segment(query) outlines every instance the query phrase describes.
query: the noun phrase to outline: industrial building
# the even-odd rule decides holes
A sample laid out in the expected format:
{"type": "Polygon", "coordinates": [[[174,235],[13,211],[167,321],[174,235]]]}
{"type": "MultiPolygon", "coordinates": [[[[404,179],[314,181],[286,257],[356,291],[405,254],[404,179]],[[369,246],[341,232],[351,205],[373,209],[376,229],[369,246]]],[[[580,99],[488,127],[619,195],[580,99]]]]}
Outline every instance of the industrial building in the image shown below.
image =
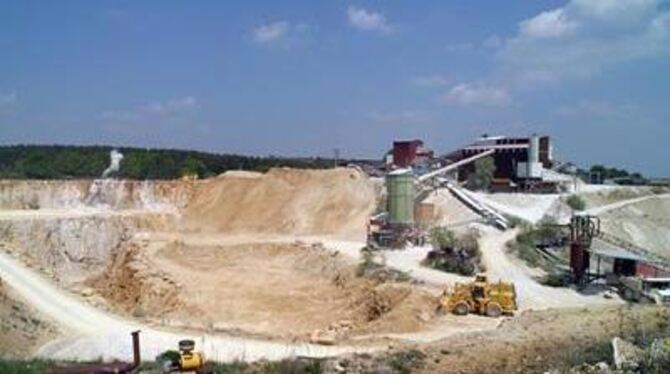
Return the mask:
{"type": "Polygon", "coordinates": [[[393,148],[386,155],[386,163],[387,169],[402,168],[425,168],[436,159],[432,150],[425,148],[423,141],[418,139],[414,139],[412,140],[398,140],[393,142],[393,148]]]}
{"type": "MultiPolygon", "coordinates": [[[[519,188],[528,189],[532,187],[540,187],[544,188],[551,187],[544,180],[544,171],[551,168],[554,164],[551,141],[548,136],[513,137],[484,135],[471,144],[450,153],[443,157],[449,162],[456,162],[486,151],[493,150],[492,156],[495,167],[493,187],[499,190],[519,188]]],[[[458,180],[463,181],[467,180],[470,174],[475,171],[475,164],[469,164],[459,169],[458,180]]]]}

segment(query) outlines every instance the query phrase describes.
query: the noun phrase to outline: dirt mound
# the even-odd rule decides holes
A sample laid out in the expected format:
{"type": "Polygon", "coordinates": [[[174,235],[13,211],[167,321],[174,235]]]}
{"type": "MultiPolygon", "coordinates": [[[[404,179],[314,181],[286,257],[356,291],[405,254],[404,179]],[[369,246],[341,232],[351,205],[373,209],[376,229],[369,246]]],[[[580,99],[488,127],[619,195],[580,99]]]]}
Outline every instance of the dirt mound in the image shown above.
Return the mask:
{"type": "Polygon", "coordinates": [[[244,233],[272,233],[314,235],[321,234],[354,237],[364,237],[367,218],[375,210],[376,194],[373,183],[359,170],[342,168],[330,170],[301,170],[281,168],[270,170],[267,174],[243,173],[227,173],[217,178],[201,183],[198,187],[194,198],[185,211],[184,220],[185,226],[191,230],[199,230],[244,233]]]}

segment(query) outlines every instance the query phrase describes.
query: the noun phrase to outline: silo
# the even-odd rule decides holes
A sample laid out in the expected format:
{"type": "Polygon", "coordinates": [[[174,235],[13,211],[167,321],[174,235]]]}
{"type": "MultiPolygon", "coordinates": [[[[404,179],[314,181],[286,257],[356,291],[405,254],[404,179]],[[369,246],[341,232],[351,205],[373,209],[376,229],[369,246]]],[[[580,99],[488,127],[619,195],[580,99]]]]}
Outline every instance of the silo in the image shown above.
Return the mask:
{"type": "Polygon", "coordinates": [[[414,187],[414,178],[410,169],[399,169],[388,174],[386,182],[387,186],[387,192],[389,219],[390,224],[410,224],[414,223],[414,200],[415,196],[414,187]]]}
{"type": "Polygon", "coordinates": [[[540,143],[539,136],[535,135],[534,135],[530,137],[529,142],[528,159],[528,163],[535,163],[539,162],[539,151],[540,143]]]}
{"type": "Polygon", "coordinates": [[[529,141],[528,156],[528,160],[526,165],[527,169],[526,178],[542,178],[542,169],[539,163],[539,153],[540,143],[539,136],[534,134],[530,137],[529,141]]]}

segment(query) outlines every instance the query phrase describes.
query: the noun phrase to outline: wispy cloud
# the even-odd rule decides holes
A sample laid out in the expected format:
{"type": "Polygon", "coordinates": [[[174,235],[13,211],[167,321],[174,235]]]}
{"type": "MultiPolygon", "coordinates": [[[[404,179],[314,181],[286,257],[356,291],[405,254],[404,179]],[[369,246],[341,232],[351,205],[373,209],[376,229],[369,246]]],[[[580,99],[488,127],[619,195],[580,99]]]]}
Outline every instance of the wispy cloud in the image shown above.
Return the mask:
{"type": "Polygon", "coordinates": [[[367,31],[373,31],[384,34],[392,32],[393,28],[388,22],[385,16],[379,12],[366,10],[366,9],[354,6],[350,6],[347,10],[348,21],[351,26],[357,29],[367,31]]]}
{"type": "Polygon", "coordinates": [[[511,83],[526,85],[547,82],[557,83],[570,79],[578,79],[589,78],[599,74],[606,68],[624,62],[670,55],[670,13],[661,6],[663,0],[571,0],[564,6],[543,12],[520,22],[518,32],[513,36],[504,40],[498,51],[497,57],[502,66],[500,74],[514,81],[511,83]]]}
{"type": "Polygon", "coordinates": [[[512,101],[510,96],[504,88],[484,85],[480,84],[460,83],[450,88],[441,98],[442,102],[452,104],[463,105],[467,106],[476,105],[498,107],[508,106],[512,101]]]}
{"type": "Polygon", "coordinates": [[[258,43],[264,44],[265,43],[270,43],[278,41],[287,36],[290,26],[290,22],[281,20],[264,24],[263,24],[254,28],[253,33],[253,40],[258,43]]]}

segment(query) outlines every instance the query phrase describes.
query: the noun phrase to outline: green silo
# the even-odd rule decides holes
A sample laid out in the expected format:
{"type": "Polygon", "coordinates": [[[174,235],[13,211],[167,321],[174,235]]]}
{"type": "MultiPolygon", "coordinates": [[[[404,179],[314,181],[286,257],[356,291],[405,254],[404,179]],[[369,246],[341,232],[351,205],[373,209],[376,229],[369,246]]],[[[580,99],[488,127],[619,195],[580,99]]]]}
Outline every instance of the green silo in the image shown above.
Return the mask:
{"type": "Polygon", "coordinates": [[[414,178],[410,169],[398,169],[388,174],[386,179],[387,191],[387,201],[389,216],[389,222],[392,224],[414,224],[414,178]]]}

